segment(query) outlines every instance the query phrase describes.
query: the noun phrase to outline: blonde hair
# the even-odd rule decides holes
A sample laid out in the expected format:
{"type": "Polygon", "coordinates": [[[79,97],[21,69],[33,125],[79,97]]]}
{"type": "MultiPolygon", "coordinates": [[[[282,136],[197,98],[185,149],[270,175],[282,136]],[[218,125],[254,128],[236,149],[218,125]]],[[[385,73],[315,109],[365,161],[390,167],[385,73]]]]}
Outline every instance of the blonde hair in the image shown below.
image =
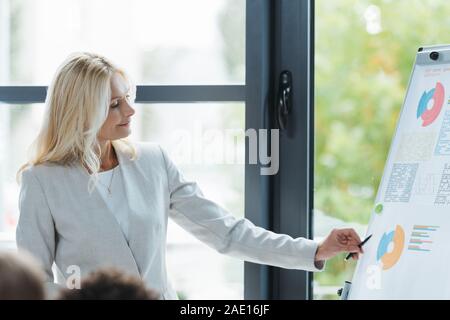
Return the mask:
{"type": "MultiPolygon", "coordinates": [[[[90,193],[97,182],[100,166],[101,151],[97,135],[107,117],[111,98],[111,78],[115,73],[119,73],[130,83],[131,93],[134,99],[135,89],[125,72],[114,65],[111,61],[100,55],[92,53],[81,52],[72,54],[66,59],[58,69],[52,82],[48,89],[46,100],[46,112],[42,126],[38,135],[31,147],[29,161],[19,169],[16,180],[20,183],[21,174],[28,166],[52,163],[67,166],[81,164],[89,171],[90,177],[88,189],[90,193]]],[[[136,157],[136,151],[132,144],[126,139],[114,140],[114,147],[120,148],[130,154],[131,159],[136,157]]]]}

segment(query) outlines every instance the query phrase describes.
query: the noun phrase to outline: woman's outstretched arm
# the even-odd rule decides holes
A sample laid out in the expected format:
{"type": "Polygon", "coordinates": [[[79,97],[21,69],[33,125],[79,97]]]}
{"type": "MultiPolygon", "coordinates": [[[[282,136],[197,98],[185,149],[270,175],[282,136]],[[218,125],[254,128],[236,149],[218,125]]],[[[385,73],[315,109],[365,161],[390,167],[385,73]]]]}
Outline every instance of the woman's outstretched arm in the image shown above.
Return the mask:
{"type": "Polygon", "coordinates": [[[301,238],[295,239],[288,235],[275,233],[256,226],[247,219],[238,219],[217,204],[205,198],[197,183],[186,181],[182,174],[168,156],[165,150],[161,148],[166,167],[170,197],[170,208],[169,215],[174,221],[197,238],[219,252],[250,262],[275,266],[290,269],[299,269],[309,271],[323,271],[324,261],[337,253],[345,251],[359,252],[359,238],[356,233],[351,232],[353,237],[344,237],[349,231],[335,230],[325,241],[320,244],[312,240],[301,238]]]}

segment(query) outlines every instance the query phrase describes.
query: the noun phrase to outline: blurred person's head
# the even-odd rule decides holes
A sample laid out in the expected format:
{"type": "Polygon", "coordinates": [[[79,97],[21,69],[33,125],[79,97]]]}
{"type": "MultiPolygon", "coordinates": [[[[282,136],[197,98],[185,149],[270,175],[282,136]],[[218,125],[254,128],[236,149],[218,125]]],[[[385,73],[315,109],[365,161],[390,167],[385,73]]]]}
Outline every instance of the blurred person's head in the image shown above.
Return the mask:
{"type": "Polygon", "coordinates": [[[96,181],[101,167],[102,145],[106,142],[114,142],[114,147],[127,151],[133,158],[136,154],[135,150],[125,138],[130,135],[130,120],[134,113],[131,104],[135,96],[135,88],[124,71],[116,66],[106,58],[97,54],[83,52],[70,55],[58,69],[51,84],[48,89],[46,100],[46,111],[42,127],[34,143],[30,160],[18,171],[18,180],[23,169],[30,165],[36,165],[44,163],[54,163],[62,165],[82,164],[96,181]]]}
{"type": "Polygon", "coordinates": [[[0,252],[0,300],[40,300],[45,299],[45,293],[44,284],[45,278],[44,274],[36,260],[32,256],[22,251],[20,253],[4,252],[0,252]]]}
{"type": "Polygon", "coordinates": [[[82,279],[80,289],[62,289],[58,298],[60,300],[157,300],[161,296],[155,291],[146,287],[144,283],[141,279],[124,273],[116,269],[110,268],[112,269],[103,269],[93,272],[86,277],[82,279]]]}

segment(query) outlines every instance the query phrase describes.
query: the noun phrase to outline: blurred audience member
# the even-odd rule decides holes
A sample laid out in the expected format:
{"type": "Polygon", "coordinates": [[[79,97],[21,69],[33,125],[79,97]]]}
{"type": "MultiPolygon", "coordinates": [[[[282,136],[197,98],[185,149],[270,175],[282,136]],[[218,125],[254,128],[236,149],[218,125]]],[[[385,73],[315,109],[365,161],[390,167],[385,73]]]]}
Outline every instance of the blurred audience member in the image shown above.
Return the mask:
{"type": "Polygon", "coordinates": [[[22,251],[20,253],[14,252],[0,252],[0,300],[40,300],[45,299],[44,278],[45,280],[44,274],[36,260],[30,255],[22,251]]]}
{"type": "Polygon", "coordinates": [[[142,280],[136,277],[124,273],[116,269],[101,269],[90,274],[81,281],[81,289],[63,289],[60,293],[58,299],[63,300],[158,300],[160,295],[155,291],[147,288],[142,280]]]}

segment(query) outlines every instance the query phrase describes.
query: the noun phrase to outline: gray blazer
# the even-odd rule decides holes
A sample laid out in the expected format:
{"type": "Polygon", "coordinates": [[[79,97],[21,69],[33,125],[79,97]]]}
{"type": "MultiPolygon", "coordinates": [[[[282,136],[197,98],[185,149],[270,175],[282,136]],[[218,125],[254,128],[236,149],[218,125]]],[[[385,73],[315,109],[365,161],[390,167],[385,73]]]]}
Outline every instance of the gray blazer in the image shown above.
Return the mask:
{"type": "Polygon", "coordinates": [[[57,283],[64,284],[71,271],[71,266],[78,266],[82,276],[101,267],[115,267],[143,279],[148,286],[159,291],[163,299],[177,299],[177,295],[169,283],[166,268],[166,231],[169,217],[194,236],[219,252],[247,261],[292,269],[301,269],[309,271],[320,271],[315,267],[314,258],[318,245],[314,241],[302,238],[294,239],[289,236],[277,234],[255,226],[248,219],[237,219],[217,204],[205,198],[197,184],[186,180],[162,148],[156,143],[135,143],[137,157],[133,160],[125,153],[116,148],[120,170],[125,182],[125,198],[130,208],[129,225],[129,241],[126,240],[117,221],[96,189],[90,195],[87,189],[89,177],[85,169],[80,166],[67,167],[49,164],[30,167],[23,172],[19,203],[20,215],[16,235],[18,247],[25,249],[35,255],[43,265],[49,283],[55,283],[52,270],[53,262],[57,268],[57,283]]]}

